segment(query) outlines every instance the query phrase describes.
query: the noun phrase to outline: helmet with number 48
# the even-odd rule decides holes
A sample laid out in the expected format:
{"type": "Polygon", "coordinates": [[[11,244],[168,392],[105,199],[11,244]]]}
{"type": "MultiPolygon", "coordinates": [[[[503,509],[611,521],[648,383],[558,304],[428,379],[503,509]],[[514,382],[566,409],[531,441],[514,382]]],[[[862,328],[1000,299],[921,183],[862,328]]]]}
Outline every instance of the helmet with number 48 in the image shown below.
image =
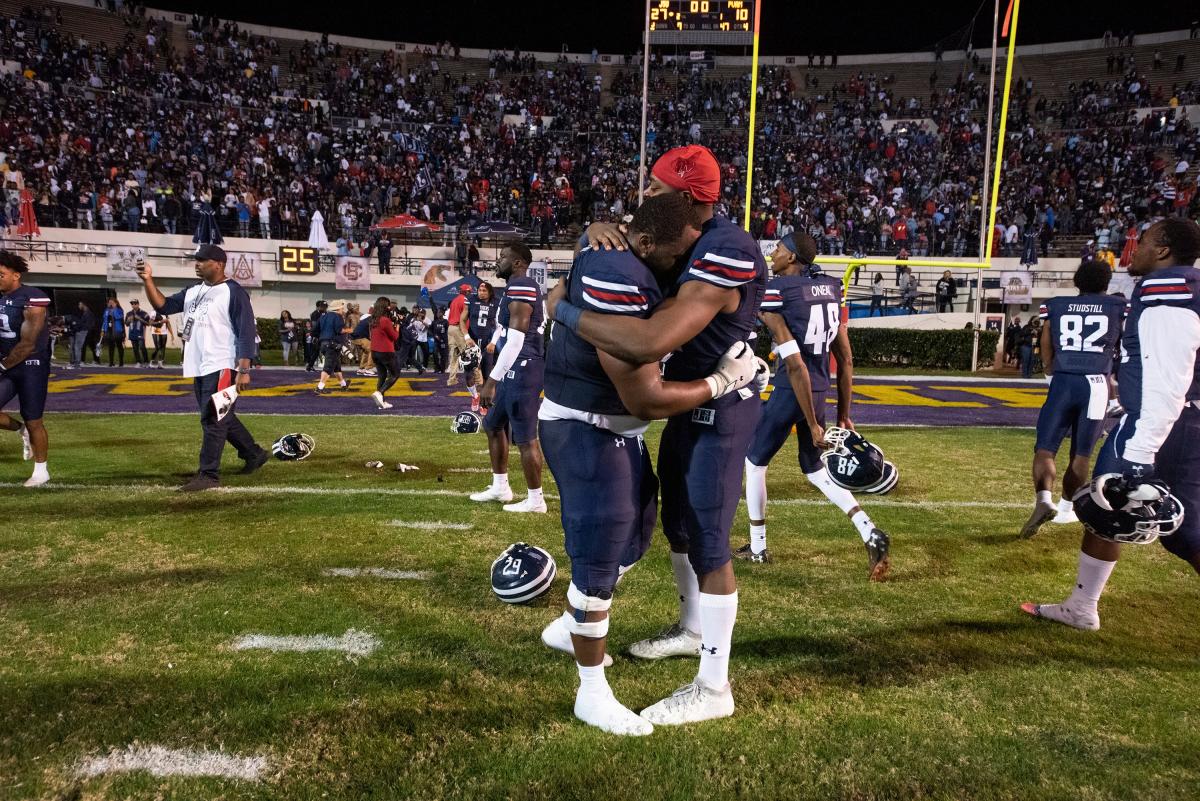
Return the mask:
{"type": "Polygon", "coordinates": [[[857,432],[839,427],[831,427],[825,430],[825,440],[831,445],[821,456],[833,483],[850,491],[877,494],[887,494],[898,484],[898,470],[894,464],[884,458],[882,450],[857,432]]]}

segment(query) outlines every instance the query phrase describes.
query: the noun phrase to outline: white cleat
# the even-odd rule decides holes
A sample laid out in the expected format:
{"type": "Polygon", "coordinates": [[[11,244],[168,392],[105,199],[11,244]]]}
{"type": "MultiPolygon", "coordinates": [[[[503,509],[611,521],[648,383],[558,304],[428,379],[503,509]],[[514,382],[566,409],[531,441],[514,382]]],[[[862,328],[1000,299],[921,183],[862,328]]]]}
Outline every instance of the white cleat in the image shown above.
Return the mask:
{"type": "Polygon", "coordinates": [[[1073,509],[1067,512],[1059,512],[1049,523],[1060,525],[1065,524],[1070,524],[1079,522],[1077,515],[1073,509]]]}
{"type": "Polygon", "coordinates": [[[575,716],[582,721],[611,734],[631,736],[645,736],[653,733],[653,726],[651,722],[621,704],[610,691],[606,696],[597,697],[593,695],[587,696],[577,694],[574,709],[575,716]]]}
{"type": "Polygon", "coordinates": [[[27,488],[32,488],[44,485],[50,481],[50,477],[49,474],[41,474],[43,475],[34,474],[22,485],[27,488]]]}
{"type": "Polygon", "coordinates": [[[371,394],[371,396],[376,405],[380,409],[391,408],[390,404],[386,403],[380,391],[376,391],[371,394]]]}
{"type": "MultiPolygon", "coordinates": [[[[574,658],[575,654],[570,632],[568,628],[569,614],[565,613],[554,620],[544,628],[541,634],[541,640],[549,648],[567,653],[574,658]]],[[[613,663],[612,656],[606,653],[602,665],[606,668],[611,667],[613,663]]]]}
{"type": "Polygon", "coordinates": [[[22,440],[23,450],[23,460],[28,461],[32,459],[33,453],[29,432],[26,426],[22,425],[19,431],[22,440]]]}
{"type": "Polygon", "coordinates": [[[498,489],[494,487],[491,487],[481,492],[474,493],[469,496],[471,501],[480,502],[499,502],[506,503],[511,501],[514,496],[510,487],[506,487],[503,489],[498,489]]]}
{"type": "Polygon", "coordinates": [[[647,708],[640,713],[643,718],[656,725],[677,725],[727,717],[733,714],[735,706],[730,686],[727,684],[722,690],[714,690],[696,681],[678,689],[670,696],[647,708]]]}
{"type": "Polygon", "coordinates": [[[1021,529],[1021,537],[1026,539],[1031,538],[1037,535],[1042,525],[1051,521],[1057,515],[1057,509],[1054,504],[1044,503],[1037,503],[1033,512],[1028,520],[1021,529]]]}
{"type": "Polygon", "coordinates": [[[1083,630],[1094,631],[1100,628],[1099,618],[1097,612],[1081,612],[1068,605],[1068,601],[1060,604],[1045,604],[1023,603],[1021,607],[1022,611],[1032,616],[1052,620],[1077,629],[1083,630]]]}
{"type": "Polygon", "coordinates": [[[629,648],[629,654],[640,659],[655,660],[675,656],[699,656],[701,641],[700,635],[685,629],[676,623],[654,636],[635,643],[629,648]]]}
{"type": "Polygon", "coordinates": [[[544,499],[535,501],[528,497],[521,502],[507,504],[503,506],[503,510],[507,512],[522,513],[546,513],[548,510],[544,499]]]}

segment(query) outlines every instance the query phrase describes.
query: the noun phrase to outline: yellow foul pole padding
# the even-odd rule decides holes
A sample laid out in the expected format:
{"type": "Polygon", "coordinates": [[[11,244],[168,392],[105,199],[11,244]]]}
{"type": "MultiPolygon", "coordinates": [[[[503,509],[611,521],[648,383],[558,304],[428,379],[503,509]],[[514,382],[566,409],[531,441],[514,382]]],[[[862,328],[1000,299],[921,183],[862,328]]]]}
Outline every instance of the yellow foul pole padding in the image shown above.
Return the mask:
{"type": "Polygon", "coordinates": [[[1005,143],[1006,129],[1011,91],[1011,83],[1015,53],[1020,0],[1012,0],[1011,15],[1011,25],[1008,36],[1005,78],[995,164],[988,229],[986,239],[984,263],[990,265],[993,254],[994,233],[998,209],[998,203],[1005,143]]]}
{"type": "Polygon", "coordinates": [[[761,12],[761,0],[756,0],[755,4],[752,52],[752,77],[750,106],[748,147],[744,217],[744,227],[745,231],[750,231],[751,209],[751,202],[753,187],[753,175],[756,111],[758,59],[759,55],[759,31],[761,12]]]}

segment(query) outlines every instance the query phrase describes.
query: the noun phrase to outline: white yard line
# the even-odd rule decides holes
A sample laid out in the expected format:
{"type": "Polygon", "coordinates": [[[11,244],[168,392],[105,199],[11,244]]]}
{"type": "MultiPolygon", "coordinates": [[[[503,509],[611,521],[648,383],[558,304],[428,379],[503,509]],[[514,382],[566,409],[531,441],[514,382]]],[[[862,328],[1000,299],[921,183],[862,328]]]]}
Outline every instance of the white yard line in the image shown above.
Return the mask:
{"type": "Polygon", "coordinates": [[[386,522],[386,525],[393,527],[413,529],[427,531],[450,530],[458,530],[463,531],[472,529],[474,525],[467,523],[461,523],[438,521],[412,521],[397,519],[386,522]]]}
{"type": "Polygon", "coordinates": [[[248,634],[238,638],[230,645],[235,650],[263,649],[274,651],[307,652],[318,651],[340,651],[355,656],[366,656],[378,648],[382,641],[373,635],[350,628],[338,638],[325,635],[282,636],[259,634],[248,634]]]}
{"type": "Polygon", "coordinates": [[[491,468],[483,468],[473,467],[471,468],[451,468],[445,471],[449,473],[465,473],[476,474],[491,473],[491,468]]]}
{"type": "Polygon", "coordinates": [[[368,577],[397,580],[428,580],[433,574],[429,571],[405,571],[374,567],[365,568],[329,568],[321,572],[324,576],[349,578],[368,577]]]}
{"type": "Polygon", "coordinates": [[[105,756],[88,758],[81,762],[77,770],[77,775],[87,778],[109,773],[144,771],[158,777],[179,776],[193,776],[216,777],[257,781],[269,765],[266,757],[240,757],[217,751],[186,749],[171,749],[156,745],[146,746],[132,745],[120,750],[114,749],[105,756]]]}
{"type": "MultiPolygon", "coordinates": [[[[255,486],[231,486],[209,491],[218,494],[285,494],[327,496],[352,496],[363,495],[467,497],[467,493],[449,490],[408,488],[328,487],[259,485],[255,486]]],[[[1031,504],[1024,502],[957,500],[901,500],[864,494],[859,496],[866,506],[889,506],[935,510],[942,508],[976,508],[1021,509],[1028,508],[1031,504]]],[[[29,492],[96,490],[116,493],[143,492],[174,492],[175,486],[156,484],[106,485],[102,484],[58,483],[52,482],[29,492]]],[[[386,525],[426,530],[450,529],[455,530],[467,530],[473,528],[472,524],[435,521],[415,521],[391,520],[386,525]]],[[[829,506],[826,500],[814,498],[784,498],[768,500],[769,505],[829,506]]],[[[17,488],[22,485],[14,482],[0,483],[0,489],[17,488]]],[[[558,496],[545,494],[547,500],[558,500],[558,496]]]]}

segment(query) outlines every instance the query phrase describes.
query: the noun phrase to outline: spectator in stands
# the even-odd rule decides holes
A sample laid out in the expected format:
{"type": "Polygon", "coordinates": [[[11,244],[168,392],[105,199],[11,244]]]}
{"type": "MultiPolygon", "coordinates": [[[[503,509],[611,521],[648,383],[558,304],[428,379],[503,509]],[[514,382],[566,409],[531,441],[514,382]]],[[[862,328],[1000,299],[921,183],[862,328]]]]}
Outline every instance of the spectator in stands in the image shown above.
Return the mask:
{"type": "Polygon", "coordinates": [[[877,272],[872,282],[871,289],[871,302],[869,312],[869,317],[873,317],[877,310],[881,316],[884,316],[883,309],[883,304],[885,292],[884,285],[883,273],[877,272]]]}
{"type": "Polygon", "coordinates": [[[385,234],[380,239],[377,246],[377,255],[379,270],[380,274],[391,274],[390,261],[393,244],[389,236],[385,234]]]}
{"type": "Polygon", "coordinates": [[[945,270],[942,276],[936,283],[935,290],[937,305],[937,312],[944,313],[952,312],[954,300],[957,294],[957,286],[950,270],[945,270]]]}

